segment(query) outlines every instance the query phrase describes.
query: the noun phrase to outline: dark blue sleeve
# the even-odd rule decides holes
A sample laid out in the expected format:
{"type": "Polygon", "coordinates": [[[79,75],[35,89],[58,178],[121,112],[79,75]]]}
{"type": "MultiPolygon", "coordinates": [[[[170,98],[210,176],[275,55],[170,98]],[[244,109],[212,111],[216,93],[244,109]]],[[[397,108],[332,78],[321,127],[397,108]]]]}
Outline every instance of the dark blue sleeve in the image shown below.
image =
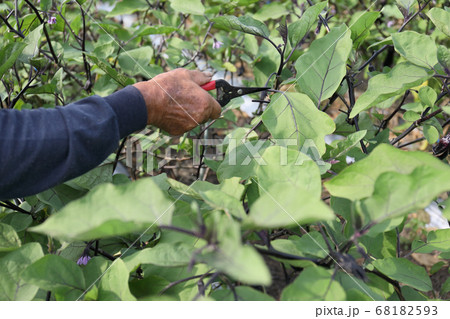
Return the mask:
{"type": "Polygon", "coordinates": [[[107,97],[92,96],[66,106],[52,109],[19,110],[0,109],[0,199],[7,199],[27,196],[38,193],[63,182],[78,176],[96,167],[104,160],[117,148],[120,139],[135,131],[142,129],[146,126],[147,112],[144,99],[139,91],[134,86],[129,86],[107,97]]]}

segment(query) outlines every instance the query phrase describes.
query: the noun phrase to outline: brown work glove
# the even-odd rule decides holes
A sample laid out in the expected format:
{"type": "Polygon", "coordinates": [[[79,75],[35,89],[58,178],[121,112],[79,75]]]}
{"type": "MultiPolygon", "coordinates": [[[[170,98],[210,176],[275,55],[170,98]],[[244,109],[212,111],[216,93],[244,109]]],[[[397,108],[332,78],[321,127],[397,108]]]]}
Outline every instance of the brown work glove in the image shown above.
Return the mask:
{"type": "Polygon", "coordinates": [[[215,119],[220,116],[221,110],[219,103],[200,86],[210,81],[212,76],[201,72],[183,69],[176,69],[166,73],[162,73],[150,80],[143,82],[139,82],[133,85],[140,91],[144,98],[146,104],[148,115],[148,119],[147,124],[156,126],[173,135],[180,135],[211,119],[215,119]]]}

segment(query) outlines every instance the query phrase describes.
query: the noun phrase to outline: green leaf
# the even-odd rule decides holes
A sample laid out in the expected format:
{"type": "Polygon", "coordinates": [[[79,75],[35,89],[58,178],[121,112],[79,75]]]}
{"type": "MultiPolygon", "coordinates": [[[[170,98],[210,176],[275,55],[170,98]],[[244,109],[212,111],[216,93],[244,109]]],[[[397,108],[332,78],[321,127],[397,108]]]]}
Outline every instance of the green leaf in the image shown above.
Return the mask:
{"type": "Polygon", "coordinates": [[[410,10],[412,6],[416,3],[416,0],[396,0],[396,2],[397,4],[405,9],[406,9],[407,12],[410,13],[410,10]]]}
{"type": "Polygon", "coordinates": [[[184,14],[203,15],[205,11],[205,8],[201,1],[202,0],[170,0],[170,6],[176,11],[180,12],[184,14]]]}
{"type": "Polygon", "coordinates": [[[112,182],[112,170],[113,166],[111,163],[107,165],[103,165],[99,166],[88,172],[80,176],[65,183],[65,184],[74,188],[79,189],[89,190],[102,183],[112,182]]]}
{"type": "Polygon", "coordinates": [[[61,295],[66,300],[76,300],[84,291],[86,287],[82,270],[76,263],[56,255],[49,254],[41,258],[26,268],[21,277],[27,283],[37,286],[42,289],[56,292],[57,295],[61,295]]]}
{"type": "Polygon", "coordinates": [[[269,38],[270,33],[267,27],[264,23],[249,16],[245,15],[240,17],[232,16],[221,16],[211,19],[212,22],[214,22],[214,27],[220,29],[227,31],[234,30],[240,31],[246,33],[265,38],[269,38]]]}
{"type": "Polygon", "coordinates": [[[217,170],[217,174],[219,181],[234,177],[239,177],[243,180],[255,175],[255,171],[260,162],[260,158],[263,151],[271,144],[267,141],[261,140],[256,141],[249,141],[233,147],[228,146],[227,152],[224,159],[217,170]]]}
{"type": "Polygon", "coordinates": [[[429,125],[423,125],[423,133],[429,144],[432,144],[436,143],[439,138],[439,133],[435,126],[429,125]]]}
{"type": "Polygon", "coordinates": [[[103,275],[100,281],[98,292],[98,300],[117,301],[135,301],[136,299],[131,293],[129,289],[128,283],[129,277],[129,272],[124,262],[120,259],[116,259],[103,275]]]}
{"type": "Polygon", "coordinates": [[[141,25],[137,32],[136,30],[135,36],[145,36],[155,34],[168,34],[178,30],[177,28],[171,26],[157,25],[151,25],[153,26],[145,25],[141,25]]]}
{"type": "Polygon", "coordinates": [[[296,88],[300,91],[307,94],[318,108],[322,101],[332,96],[334,92],[338,89],[340,83],[346,72],[346,63],[352,47],[352,42],[350,38],[351,33],[344,24],[339,27],[335,27],[325,36],[312,42],[307,52],[301,56],[295,63],[295,67],[297,71],[297,78],[296,88]]]}
{"type": "Polygon", "coordinates": [[[419,97],[422,103],[429,107],[433,107],[435,102],[436,102],[437,97],[437,93],[431,88],[427,86],[426,86],[419,88],[419,97]]]}
{"type": "Polygon", "coordinates": [[[0,252],[8,251],[13,250],[21,246],[21,242],[16,232],[13,227],[7,224],[1,223],[0,224],[0,252]]]}
{"type": "Polygon", "coordinates": [[[297,150],[301,148],[307,140],[311,140],[318,151],[319,155],[323,155],[325,151],[325,144],[324,137],[334,131],[335,125],[332,119],[326,114],[318,109],[306,95],[299,93],[286,93],[282,94],[278,93],[272,96],[271,101],[268,107],[264,112],[262,118],[263,122],[274,138],[279,139],[291,139],[295,141],[297,150]]]}
{"type": "Polygon", "coordinates": [[[257,185],[265,189],[272,187],[276,184],[290,185],[293,188],[299,188],[307,190],[315,198],[319,199],[322,190],[320,172],[318,167],[315,162],[310,159],[307,155],[296,150],[280,146],[271,146],[265,150],[261,157],[261,164],[255,168],[255,172],[258,179],[257,185]]]}
{"type": "Polygon", "coordinates": [[[427,239],[425,243],[421,241],[413,242],[411,249],[419,253],[430,253],[436,250],[442,252],[446,252],[450,251],[450,229],[439,229],[441,230],[430,231],[427,235],[427,239]]]}
{"type": "Polygon", "coordinates": [[[109,76],[120,85],[123,87],[125,87],[134,83],[134,81],[128,77],[124,75],[119,73],[114,69],[107,63],[101,60],[95,56],[93,55],[88,55],[89,59],[109,76]]]}
{"type": "Polygon", "coordinates": [[[225,62],[223,65],[224,68],[230,72],[232,72],[232,73],[237,71],[237,69],[235,65],[229,62],[225,62]]]}
{"type": "Polygon", "coordinates": [[[374,267],[382,273],[394,280],[396,280],[403,284],[408,285],[412,287],[421,291],[430,291],[432,288],[432,284],[430,279],[426,271],[423,267],[417,265],[406,259],[402,258],[387,258],[385,259],[380,259],[376,260],[372,263],[374,267]]]}
{"type": "Polygon", "coordinates": [[[43,256],[41,245],[36,242],[26,244],[19,248],[3,256],[0,260],[0,300],[20,300],[24,301],[28,300],[32,300],[38,291],[38,287],[25,283],[21,277],[23,271],[34,262],[43,256]]]}
{"type": "Polygon", "coordinates": [[[43,24],[41,24],[32,31],[27,35],[24,41],[27,43],[27,46],[23,49],[22,53],[18,59],[24,62],[29,62],[31,58],[34,58],[39,52],[39,47],[41,40],[43,29],[43,24]]]}
{"type": "Polygon", "coordinates": [[[277,19],[286,15],[290,12],[287,10],[285,5],[278,2],[272,2],[264,5],[253,15],[253,18],[257,20],[264,21],[271,19],[277,19]]]}
{"type": "Polygon", "coordinates": [[[246,216],[244,209],[240,200],[223,192],[219,190],[211,190],[204,192],[200,193],[201,198],[212,207],[216,209],[222,210],[228,215],[232,215],[238,218],[245,218],[246,216]]]}
{"type": "Polygon", "coordinates": [[[324,1],[316,4],[306,9],[306,10],[303,14],[300,19],[288,25],[288,35],[291,46],[294,47],[298,42],[302,40],[305,35],[307,34],[318,18],[319,13],[326,7],[327,3],[328,2],[324,1]]]}
{"type": "Polygon", "coordinates": [[[437,62],[437,47],[434,40],[430,36],[412,31],[406,31],[399,33],[393,33],[392,38],[395,50],[406,59],[412,63],[422,67],[432,69],[437,62]]]}
{"type": "Polygon", "coordinates": [[[413,111],[408,111],[403,114],[403,119],[406,121],[413,122],[418,120],[422,117],[421,116],[420,114],[413,111]]]}
{"type": "Polygon", "coordinates": [[[309,191],[301,187],[295,188],[288,184],[282,184],[280,183],[266,189],[260,186],[260,196],[250,208],[250,212],[247,220],[244,220],[245,227],[254,228],[273,228],[295,226],[302,224],[334,219],[334,215],[331,209],[309,191]]]}
{"type": "Polygon", "coordinates": [[[357,100],[350,114],[350,118],[353,118],[361,112],[366,110],[375,105],[386,100],[391,97],[404,93],[408,89],[412,88],[421,84],[432,76],[432,72],[421,67],[420,67],[407,62],[398,64],[389,72],[385,74],[383,73],[377,75],[370,79],[368,84],[368,88],[357,100]]]}
{"type": "Polygon", "coordinates": [[[447,11],[440,8],[438,8],[434,7],[427,12],[427,16],[431,19],[434,25],[443,33],[449,37],[450,37],[450,12],[447,11]]]}
{"type": "Polygon", "coordinates": [[[324,184],[332,196],[347,198],[353,201],[367,197],[373,194],[376,179],[383,173],[388,172],[396,172],[400,174],[409,174],[415,169],[419,167],[427,167],[433,172],[441,172],[443,177],[448,175],[449,167],[429,154],[420,151],[408,152],[403,151],[387,144],[380,144],[365,158],[357,162],[346,168],[339,174],[324,184]]]}
{"type": "Polygon", "coordinates": [[[232,247],[226,247],[229,249],[224,249],[220,247],[211,250],[207,250],[200,256],[196,259],[199,261],[204,262],[220,271],[221,271],[230,276],[234,279],[250,285],[262,285],[267,286],[271,284],[271,275],[262,257],[258,254],[253,247],[237,245],[232,247]]]}
{"type": "MultiPolygon", "coordinates": [[[[234,288],[237,295],[237,301],[275,301],[275,299],[267,294],[253,288],[246,286],[238,286],[234,288]]],[[[232,290],[228,289],[218,289],[213,291],[209,296],[213,298],[218,301],[234,301],[234,295],[232,290]]]]}
{"type": "Polygon", "coordinates": [[[36,195],[39,200],[44,203],[52,207],[56,211],[61,210],[64,206],[72,201],[77,199],[84,195],[87,192],[84,190],[80,191],[79,189],[76,189],[64,184],[61,184],[36,195]]]}
{"type": "Polygon", "coordinates": [[[437,58],[441,66],[444,68],[445,72],[450,73],[450,50],[446,47],[442,45],[439,45],[437,51],[437,58]]]}
{"type": "Polygon", "coordinates": [[[330,158],[337,158],[343,155],[349,151],[352,148],[359,144],[360,140],[364,138],[367,133],[367,130],[360,130],[362,131],[357,131],[349,135],[348,135],[346,139],[338,142],[336,146],[330,153],[330,158]]]}
{"type": "Polygon", "coordinates": [[[140,10],[144,10],[148,9],[148,3],[144,0],[128,0],[124,1],[116,2],[115,6],[114,6],[113,10],[106,14],[106,18],[115,17],[121,15],[131,14],[135,12],[140,10]]]}
{"type": "Polygon", "coordinates": [[[52,0],[41,0],[40,2],[40,6],[41,10],[46,12],[47,11],[50,9],[51,9],[52,4],[52,0]]]}
{"type": "Polygon", "coordinates": [[[144,47],[138,48],[121,53],[118,57],[118,61],[121,68],[124,72],[132,76],[139,74],[148,77],[152,77],[152,71],[150,71],[148,66],[152,58],[153,54],[153,50],[149,45],[144,47]]]}
{"type": "Polygon", "coordinates": [[[67,205],[57,214],[53,215],[42,224],[29,229],[61,239],[74,240],[90,240],[98,238],[121,235],[133,232],[139,232],[145,230],[154,225],[169,224],[174,207],[172,203],[151,178],[145,178],[136,182],[118,185],[102,184],[90,191],[86,196],[67,205]]]}
{"type": "Polygon", "coordinates": [[[369,216],[372,221],[380,222],[388,218],[391,219],[425,207],[438,195],[443,192],[450,190],[450,168],[443,170],[428,166],[418,166],[409,174],[403,174],[395,172],[386,172],[379,175],[374,184],[374,191],[371,197],[363,201],[362,206],[363,211],[369,216]]]}
{"type": "Polygon", "coordinates": [[[296,301],[300,300],[305,301],[340,301],[345,300],[346,293],[340,284],[332,278],[332,271],[319,267],[309,267],[304,269],[296,279],[283,290],[281,297],[281,301],[296,301]]]}
{"type": "Polygon", "coordinates": [[[351,38],[353,42],[353,47],[357,49],[360,45],[369,34],[370,29],[381,13],[379,12],[359,12],[353,16],[349,24],[351,32],[351,38]]]}
{"type": "Polygon", "coordinates": [[[26,43],[20,42],[12,42],[14,43],[10,43],[3,47],[0,51],[0,79],[2,78],[6,71],[12,67],[27,45],[26,43]]]}
{"type": "Polygon", "coordinates": [[[443,295],[449,292],[450,290],[450,278],[449,276],[443,284],[442,283],[441,291],[440,291],[442,295],[443,295]]]}
{"type": "Polygon", "coordinates": [[[103,165],[99,166],[88,172],[84,174],[65,183],[65,184],[78,189],[85,189],[89,190],[100,184],[112,182],[112,173],[113,173],[112,169],[113,165],[109,164],[107,165],[103,165]]]}
{"type": "Polygon", "coordinates": [[[171,186],[170,187],[180,193],[185,194],[194,198],[199,199],[203,198],[201,194],[202,192],[211,191],[219,191],[231,196],[237,199],[241,199],[242,194],[244,191],[245,187],[240,183],[240,179],[235,177],[236,178],[232,178],[224,180],[219,184],[213,184],[209,182],[203,181],[195,181],[189,186],[177,181],[173,179],[167,179],[167,183],[171,186]]]}
{"type": "Polygon", "coordinates": [[[136,269],[136,267],[142,264],[151,264],[166,267],[175,267],[188,265],[191,259],[194,248],[191,246],[184,243],[177,243],[173,244],[165,243],[161,243],[153,247],[144,249],[124,258],[123,260],[129,271],[136,269]]]}

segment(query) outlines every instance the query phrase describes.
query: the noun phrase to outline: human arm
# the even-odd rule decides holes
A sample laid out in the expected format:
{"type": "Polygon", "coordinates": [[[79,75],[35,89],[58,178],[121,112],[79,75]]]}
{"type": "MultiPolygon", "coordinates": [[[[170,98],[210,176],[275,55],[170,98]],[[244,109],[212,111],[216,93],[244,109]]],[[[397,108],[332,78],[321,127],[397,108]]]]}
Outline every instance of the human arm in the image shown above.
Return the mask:
{"type": "Polygon", "coordinates": [[[146,124],[155,125],[174,135],[178,135],[211,118],[217,118],[220,114],[220,105],[206,92],[199,86],[208,82],[211,77],[200,72],[179,69],[159,75],[151,80],[135,84],[104,98],[93,96],[65,106],[53,109],[19,110],[0,110],[0,199],[21,197],[37,193],[82,174],[97,166],[116,149],[120,139],[133,132],[144,128],[146,124]]]}

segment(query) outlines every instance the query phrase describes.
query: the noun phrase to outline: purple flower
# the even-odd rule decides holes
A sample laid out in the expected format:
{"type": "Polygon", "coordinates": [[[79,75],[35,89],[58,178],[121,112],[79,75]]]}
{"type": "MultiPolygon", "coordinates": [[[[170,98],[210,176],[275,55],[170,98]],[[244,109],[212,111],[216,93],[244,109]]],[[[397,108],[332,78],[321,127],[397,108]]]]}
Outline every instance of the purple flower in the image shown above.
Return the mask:
{"type": "Polygon", "coordinates": [[[386,25],[388,26],[386,27],[390,27],[389,28],[393,26],[394,26],[395,22],[393,20],[389,20],[386,25]]]}
{"type": "Polygon", "coordinates": [[[52,16],[48,19],[48,24],[56,24],[56,17],[52,16]]]}
{"type": "Polygon", "coordinates": [[[91,258],[91,257],[87,255],[83,255],[78,259],[77,264],[78,265],[86,265],[91,258]]]}
{"type": "Polygon", "coordinates": [[[221,48],[224,43],[216,40],[215,38],[212,46],[213,49],[217,49],[221,48]]]}

